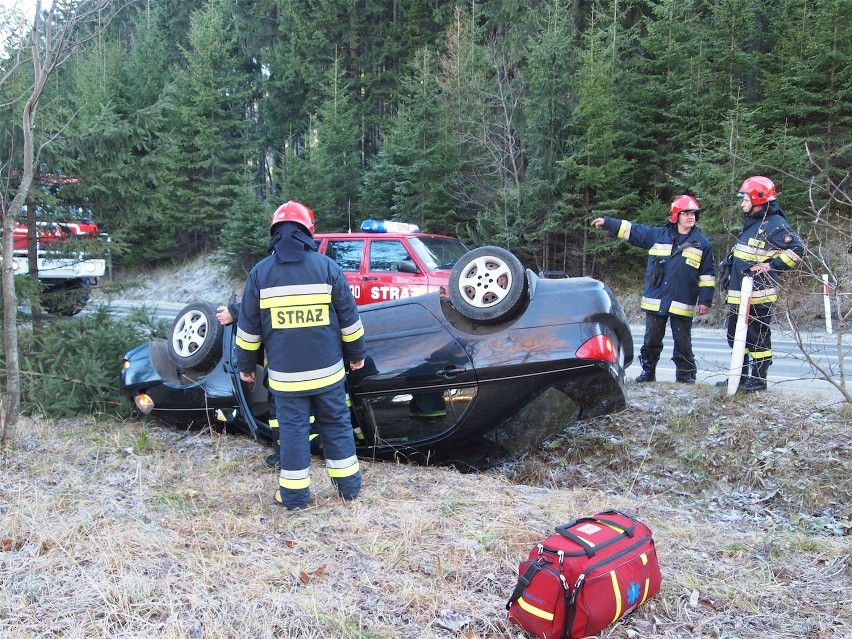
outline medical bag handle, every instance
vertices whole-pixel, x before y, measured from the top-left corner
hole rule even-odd
[[[635,535],[635,520],[628,515],[615,510],[603,511],[596,516],[580,518],[568,523],[554,527],[557,533],[573,541],[579,545],[584,549],[588,557],[592,558],[595,554],[595,549],[591,547],[581,538],[568,529],[582,522],[590,522],[602,524],[614,529],[622,531],[623,536],[631,538]],[[627,526],[604,516],[613,514],[623,516],[631,523]]]

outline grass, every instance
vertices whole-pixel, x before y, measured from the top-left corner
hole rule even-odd
[[[365,490],[355,503],[339,501],[318,459],[311,468],[315,503],[305,511],[289,514],[271,503],[277,477],[263,463],[267,449],[247,438],[128,422],[26,419],[20,424],[17,448],[0,456],[0,631],[1,639],[121,637],[406,639],[411,638],[516,639],[525,635],[505,622],[505,603],[515,584],[518,563],[555,525],[609,507],[631,511],[654,530],[663,576],[663,591],[629,617],[601,633],[603,639],[708,637],[841,639],[852,626],[852,561],[848,547],[852,521],[849,430],[837,407],[765,392],[759,418],[745,402],[729,401],[713,391],[671,384],[631,385],[630,407],[619,414],[575,422],[534,452],[497,472],[464,475],[449,469],[362,462]],[[682,419],[674,407],[690,407]]]

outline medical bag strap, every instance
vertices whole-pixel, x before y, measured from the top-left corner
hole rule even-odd
[[[544,561],[540,559],[530,563],[523,575],[520,576],[517,584],[506,605],[506,609],[509,610],[512,604],[520,598],[523,593],[530,584],[532,579],[536,573],[542,569],[544,565]]]
[[[582,518],[566,524],[560,525],[555,527],[555,531],[560,535],[573,541],[581,547],[589,558],[594,557],[596,550],[581,538],[569,530],[569,528],[583,521],[600,521],[595,518]]]
[[[624,533],[628,538],[632,538],[635,534],[635,528],[636,522],[630,517],[621,513],[617,513],[627,518],[630,522],[630,526],[624,526],[622,523],[607,519],[603,517],[597,516],[593,519],[598,522],[608,526],[614,528],[624,531]]]

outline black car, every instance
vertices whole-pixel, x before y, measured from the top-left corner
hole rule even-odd
[[[378,459],[402,458],[422,463],[456,463],[461,467],[482,467],[523,449],[580,415],[598,415],[625,407],[624,372],[633,359],[633,341],[623,309],[606,284],[591,278],[542,278],[524,268],[512,253],[497,247],[482,247],[465,254],[452,269],[449,295],[434,293],[359,307],[369,353],[364,368],[347,374],[358,455]],[[125,354],[121,374],[121,388],[140,411],[167,423],[225,424],[271,441],[276,437],[267,425],[269,400],[260,365],[255,385],[242,383],[235,368],[235,328],[218,324],[212,304],[194,302],[183,309],[174,320],[170,336],[140,346]]]

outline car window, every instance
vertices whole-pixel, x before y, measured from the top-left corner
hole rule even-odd
[[[410,260],[411,257],[402,242],[397,240],[373,240],[370,245],[369,271],[392,272],[397,271],[397,262],[405,260]]]
[[[355,413],[357,420],[373,445],[378,446],[394,445],[403,446],[432,439],[450,430],[456,426],[473,403],[476,395],[476,387],[461,387],[442,390],[438,389],[413,393],[400,393],[375,396],[356,402]]]
[[[361,312],[367,349],[367,357],[363,368],[350,373],[349,379],[356,393],[367,398],[357,403],[356,412],[363,431],[380,445],[387,444],[402,445],[430,439],[457,426],[476,397],[476,374],[470,356],[429,310],[419,303],[411,303],[386,307],[376,305],[364,307]]]
[[[409,239],[411,245],[428,269],[451,269],[460,258],[470,250],[460,241],[452,238],[422,236],[420,237],[413,237]]]
[[[360,271],[361,258],[364,250],[364,240],[329,240],[325,254],[336,262],[343,271]]]

